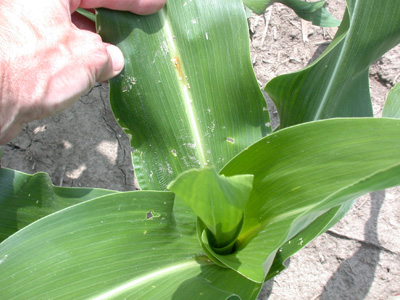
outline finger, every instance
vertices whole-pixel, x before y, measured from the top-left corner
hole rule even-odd
[[[124,66],[124,57],[122,51],[117,47],[113,45],[104,43],[104,44],[106,48],[108,58],[101,69],[97,77],[97,81],[99,82],[106,81],[110,79],[119,74],[122,70]]]
[[[23,124],[18,122],[14,122],[14,123],[10,125],[10,126],[5,132],[1,132],[0,135],[0,145],[4,145],[5,144],[13,139],[18,136],[18,135],[22,129]]]
[[[143,15],[150,14],[154,13],[161,9],[165,4],[166,0],[134,0],[126,1],[128,0],[123,1],[119,0],[82,0],[79,7],[86,8],[95,8],[102,7],[117,10],[130,11],[134,13]]]

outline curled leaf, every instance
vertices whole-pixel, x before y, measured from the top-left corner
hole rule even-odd
[[[174,181],[168,187],[169,190],[175,193],[175,198],[184,201],[201,220],[207,228],[206,232],[211,246],[223,253],[229,253],[233,246],[236,239],[240,232],[243,223],[244,213],[244,208],[249,198],[252,189],[253,175],[238,175],[227,177],[218,174],[214,168],[203,168],[190,170],[183,173]]]

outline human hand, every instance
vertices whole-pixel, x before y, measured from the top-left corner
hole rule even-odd
[[[100,36],[87,30],[87,22],[80,22],[78,17],[71,20],[71,16],[78,7],[89,9],[99,7],[129,11],[139,14],[148,14],[156,12],[164,5],[166,0],[42,0],[38,1],[20,0],[12,0],[0,2],[0,145],[9,141],[20,133],[23,123],[50,116],[67,108],[98,81],[105,81],[117,75],[122,69],[124,65],[124,58],[122,52],[115,46],[102,42]]]

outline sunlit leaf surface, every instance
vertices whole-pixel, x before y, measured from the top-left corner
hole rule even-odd
[[[117,120],[131,139],[135,171],[141,188],[161,190],[180,173],[188,169],[209,166],[220,168],[235,155],[245,148],[270,132],[270,124],[265,101],[255,78],[250,59],[248,30],[243,5],[240,0],[185,1],[169,0],[164,8],[158,13],[151,16],[137,16],[129,13],[100,10],[98,17],[98,29],[104,40],[118,45],[126,56],[126,67],[118,77],[110,81],[110,93],[112,108]]]
[[[248,280],[229,269],[218,267],[205,256],[197,239],[195,229],[196,219],[194,215],[184,210],[173,210],[173,194],[166,192],[126,192],[98,198],[66,209],[42,219],[24,228],[0,244],[0,299],[7,299],[180,299],[224,299],[237,295],[236,299],[255,299],[261,286]]]
[[[392,88],[388,96],[382,113],[383,117],[396,118],[400,118],[400,81],[396,86]]]
[[[328,210],[343,204],[364,194],[400,184],[400,120],[364,118],[366,119],[337,119],[313,122],[284,129],[265,138],[253,145],[229,162],[220,173],[228,176],[242,174],[254,174],[253,190],[245,210],[245,220],[242,232],[239,237],[238,252],[227,256],[217,256],[218,259],[254,280],[262,281],[268,272],[275,255],[282,245],[291,239],[317,218]],[[332,220],[333,216],[317,229],[317,236]],[[299,250],[306,240],[298,240]]]
[[[373,116],[369,87],[369,66],[387,51],[400,42],[400,1],[396,0],[383,1],[379,0],[347,0],[348,8],[338,32],[330,45],[317,61],[303,70],[290,74],[279,76],[270,81],[265,88],[277,107],[281,123],[281,128],[313,120],[341,117],[358,117]]]
[[[65,188],[53,186],[48,174],[44,173],[39,173],[31,175],[8,169],[0,168],[0,242],[20,229],[45,216],[72,205],[102,196],[117,192],[108,190],[84,188]]]

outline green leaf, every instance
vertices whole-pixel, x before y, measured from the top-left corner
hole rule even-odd
[[[348,0],[348,7],[340,27],[333,41],[323,54],[312,65],[298,72],[277,77],[270,81],[265,88],[277,107],[280,116],[281,128],[309,121],[337,117],[356,117],[373,116],[369,87],[369,66],[387,51],[400,42],[400,2],[396,0],[381,1],[377,0]]]
[[[254,13],[259,14],[263,14],[268,6],[272,4],[273,4],[274,1],[272,0],[243,0],[244,5],[248,8],[252,10]]]
[[[382,114],[383,117],[394,118],[400,118],[400,82],[399,82],[392,88],[388,95]]]
[[[245,210],[245,217],[242,231],[239,236],[235,254],[215,256],[220,262],[257,282],[263,281],[270,268],[279,249],[316,219],[329,210],[367,193],[400,184],[400,120],[364,118],[366,119],[334,119],[303,124],[285,129],[270,135],[251,146],[228,163],[220,173],[226,176],[242,174],[254,174],[253,190]],[[318,232],[329,225],[325,224],[318,228]]]
[[[241,175],[226,177],[222,175],[218,175],[214,168],[197,169],[190,170],[183,173],[166,188],[175,193],[176,199],[180,199],[185,202],[202,221],[211,233],[209,237],[211,244],[214,248],[224,248],[222,252],[229,252],[239,233],[243,224],[244,208],[249,198],[250,193],[252,189],[253,175]]]
[[[78,8],[76,11],[83,16],[94,22],[96,21],[96,17],[94,13],[93,13],[81,8]]]
[[[318,236],[326,231],[343,218],[346,213],[350,210],[355,201],[356,200],[352,200],[340,206],[331,209],[316,219],[309,225],[280,247],[280,248],[277,254],[265,280],[266,281],[274,277],[285,268],[284,263],[290,257],[303,248],[311,241]]]
[[[47,215],[75,204],[109,194],[117,193],[114,191],[100,189],[80,188],[65,188],[53,186],[47,173],[38,173],[34,175],[30,175],[9,169],[0,168],[0,242],[22,228],[39,219]]]
[[[312,22],[313,25],[325,27],[335,27],[340,25],[340,21],[335,18],[330,14],[325,5],[325,1],[311,2],[306,2],[298,0],[279,0],[275,1],[286,5],[295,11],[296,14],[301,18],[308,21]]]
[[[281,3],[289,7],[294,10],[299,17],[312,22],[315,25],[325,27],[334,27],[339,26],[340,22],[331,15],[328,11],[325,6],[325,1],[310,2],[306,2],[299,0],[243,0],[244,4],[256,13],[261,15],[265,11],[268,6],[276,2]]]
[[[253,71],[249,53],[249,39],[246,18],[241,0],[185,1],[169,0],[166,5],[159,13],[148,16],[139,16],[124,12],[100,10],[97,19],[99,31],[105,41],[119,45],[126,58],[126,65],[122,73],[110,82],[110,93],[112,109],[119,123],[131,139],[131,144],[134,149],[132,156],[139,184],[142,189],[162,190],[183,171],[206,166],[214,166],[219,169],[228,161],[246,147],[270,132],[269,118],[264,98],[259,88]]]
[[[247,7],[245,7],[245,12],[247,20],[248,19],[252,16],[252,11]]]
[[[24,228],[0,244],[0,299],[160,299],[227,299],[231,296],[241,299],[255,299],[262,285],[255,284],[231,270],[217,266],[205,257],[196,237],[194,215],[185,211],[173,210],[174,194],[167,192],[156,192],[141,191],[114,194],[82,203],[48,216]]]

